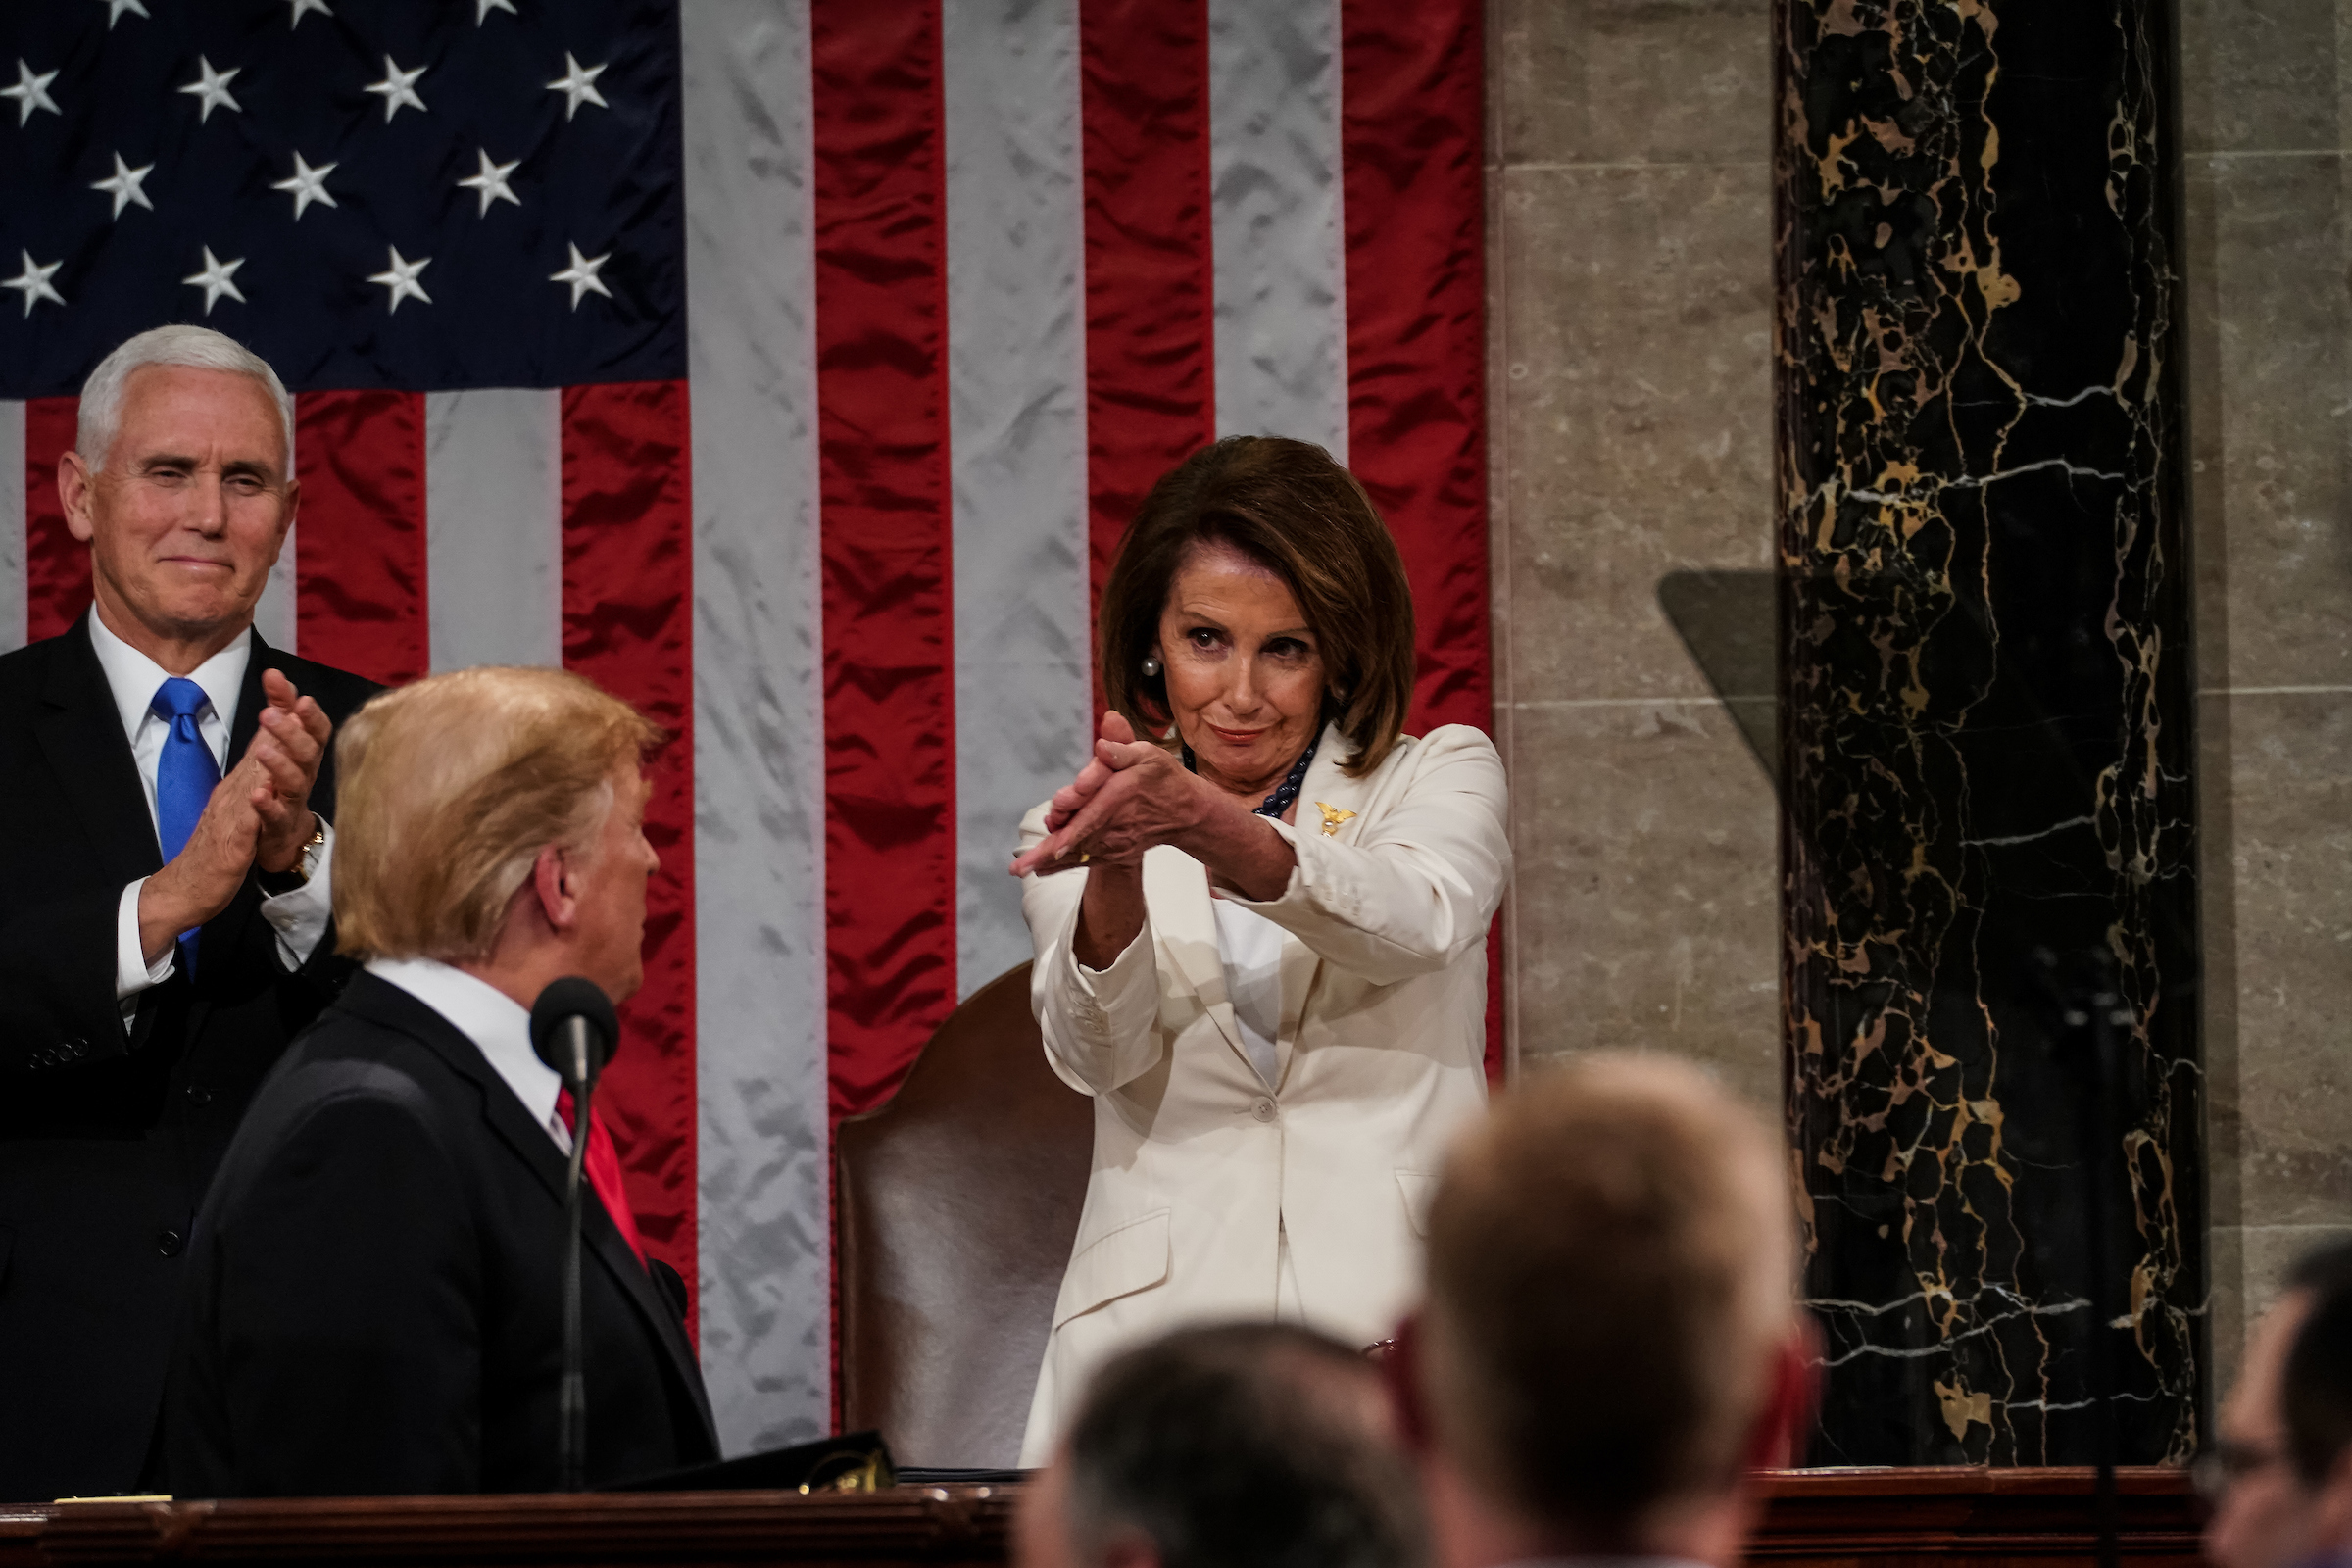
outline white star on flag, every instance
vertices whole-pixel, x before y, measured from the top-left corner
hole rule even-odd
[[[37,75],[31,72],[25,61],[19,58],[20,80],[15,87],[0,89],[0,97],[17,99],[20,113],[20,126],[25,124],[36,110],[45,110],[54,114],[62,113],[45,88],[60,74],[56,71]]]
[[[37,267],[27,251],[21,251],[23,270],[15,279],[0,280],[0,286],[18,290],[23,295],[24,316],[28,317],[36,300],[46,299],[63,306],[67,303],[48,280],[62,267],[62,261]]]
[[[325,177],[339,166],[333,163],[313,169],[297,150],[294,155],[294,173],[287,179],[272,183],[270,188],[292,193],[295,203],[294,219],[298,221],[309,205],[315,202],[333,208],[339,205],[324,185]]]
[[[477,27],[485,22],[488,15],[494,10],[504,11],[512,14],[518,15],[512,0],[477,0]]]
[[[566,51],[565,58],[567,69],[566,74],[546,84],[549,89],[565,92],[567,99],[566,121],[572,119],[582,102],[590,102],[602,107],[611,107],[593,84],[609,65],[601,65],[591,68],[582,68],[571,53]]]
[[[109,30],[111,31],[115,24],[126,10],[142,18],[150,18],[150,14],[140,0],[103,0],[109,7]]]
[[[502,199],[518,206],[520,201],[512,191],[508,177],[519,165],[520,160],[495,165],[485,149],[478,149],[480,168],[476,175],[457,181],[460,187],[477,191],[480,198],[480,216],[485,216],[493,201]]]
[[[179,92],[198,95],[200,102],[200,122],[208,121],[211,111],[218,106],[241,113],[241,106],[228,91],[227,84],[243,68],[233,68],[224,73],[218,73],[209,65],[209,58],[200,55],[200,76],[198,80],[181,86]]]
[[[204,309],[208,317],[218,298],[223,293],[241,303],[246,303],[246,298],[232,281],[233,273],[245,264],[243,258],[224,262],[217,260],[207,244],[203,249],[204,266],[201,270],[181,280],[183,284],[202,288],[205,294]]]
[[[156,165],[152,164],[133,170],[127,167],[118,151],[113,157],[115,171],[113,176],[92,183],[91,188],[113,196],[113,218],[119,220],[126,206],[134,203],[153,211],[153,204],[143,191],[142,181]]]
[[[331,18],[332,14],[325,0],[290,0],[292,9],[290,27],[298,28],[300,22],[307,13],[314,12]]]
[[[387,75],[383,80],[367,86],[364,91],[380,95],[385,99],[385,120],[388,123],[402,106],[412,106],[420,112],[425,112],[426,106],[415,90],[414,83],[427,71],[425,66],[403,73],[388,54],[384,58]]]
[[[389,247],[389,265],[386,270],[367,277],[367,281],[387,286],[390,291],[388,310],[394,313],[404,297],[413,297],[426,304],[433,302],[416,280],[423,269],[430,265],[431,258],[421,258],[413,262],[403,259],[396,247]]]
[[[550,281],[567,284],[572,288],[571,307],[575,312],[585,292],[593,291],[609,299],[613,298],[607,286],[602,283],[597,274],[602,266],[610,259],[611,253],[592,259],[584,258],[576,244],[567,245],[571,262],[568,268],[551,275]]]

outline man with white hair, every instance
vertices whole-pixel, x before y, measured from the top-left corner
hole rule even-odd
[[[71,630],[0,659],[0,1502],[133,1490],[147,1466],[180,1292],[181,1252],[205,1186],[258,1083],[349,972],[329,939],[333,728],[375,689],[368,681],[270,649],[252,629],[255,607],[296,514],[291,399],[268,364],[220,333],[178,324],[138,334],[108,356],[84,383],[75,449],[62,458],[57,482],[71,532],[89,546],[95,604]]]

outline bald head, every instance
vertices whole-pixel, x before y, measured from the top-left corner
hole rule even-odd
[[[1452,1153],[1430,1215],[1428,1298],[1422,1330],[1420,1390],[1436,1443],[1455,1468],[1523,1519],[1592,1550],[1639,1546],[1661,1512],[1729,1493],[1751,1458],[1757,1427],[1777,1398],[1793,1333],[1793,1228],[1782,1147],[1758,1118],[1695,1070],[1668,1059],[1601,1057],[1535,1078],[1510,1095]]]

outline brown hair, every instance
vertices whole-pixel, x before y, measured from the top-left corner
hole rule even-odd
[[[1226,543],[1281,575],[1306,616],[1329,677],[1325,712],[1354,749],[1343,771],[1359,778],[1379,765],[1400,734],[1412,693],[1415,634],[1410,590],[1397,548],[1361,484],[1318,445],[1278,437],[1231,436],[1199,450],[1157,481],[1128,527],[1103,589],[1098,615],[1098,658],[1106,703],[1144,733],[1158,735],[1171,723],[1164,675],[1146,677],[1141,663],[1152,650],[1175,575],[1196,544]]]
[[[1772,1394],[1776,1349],[1793,1325],[1793,1220],[1780,1147],[1758,1118],[1690,1065],[1654,1057],[1599,1056],[1537,1077],[1499,1101],[1493,1116],[1452,1151],[1430,1212],[1423,1387],[1441,1446],[1505,1504],[1602,1552],[1635,1548],[1644,1526],[1677,1502],[1712,1497],[1735,1482],[1747,1436]]]
[[[662,733],[633,709],[577,675],[554,668],[480,666],[438,676],[373,698],[348,721],[336,739],[339,781],[332,899],[340,951],[357,957],[480,958],[491,951],[506,911],[543,847],[590,843],[612,803],[610,783],[616,768],[637,762]]]

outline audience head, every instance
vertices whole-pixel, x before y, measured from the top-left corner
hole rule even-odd
[[[552,668],[481,666],[430,678],[376,697],[353,716],[338,736],[340,777],[332,899],[342,951],[363,958],[429,957],[466,967],[526,998],[548,981],[572,973],[594,980],[617,1001],[633,993],[640,981],[646,881],[659,862],[641,831],[648,789],[639,761],[660,732],[634,710],[577,675]]]
[[[1750,1511],[1746,1472],[1781,1461],[1810,1403],[1809,1341],[1793,1302],[1794,1239],[1785,1156],[1765,1123],[1692,1067],[1661,1058],[1598,1057],[1528,1080],[1453,1149],[1430,1211],[1426,1306],[1402,1336],[1396,1378],[1424,1474],[1441,1560],[1457,1565],[1567,1554],[1668,1555],[1720,1563],[1737,1556]]]
[[[2235,1385],[2219,1413],[2217,1449],[2207,1462],[2207,1485],[2216,1493],[2214,1514],[2206,1529],[2206,1554],[2221,1568],[2277,1568],[2352,1553],[2352,1242],[2308,1254],[2290,1270],[2282,1296],[2252,1331]]]
[[[1251,1323],[1183,1329],[1107,1363],[1093,1381],[1055,1458],[1024,1500],[1016,1538],[1018,1568],[1408,1568],[1421,1561],[1422,1545],[1411,1473],[1395,1437],[1377,1369],[1359,1353],[1301,1327]]]
[[[246,628],[294,517],[298,488],[291,473],[293,411],[286,389],[269,365],[229,337],[203,327],[178,323],[142,332],[118,347],[92,371],[81,394],[75,449],[61,459],[57,484],[71,533],[91,547],[94,588],[100,611],[117,634],[151,652],[162,643],[219,643]]]

